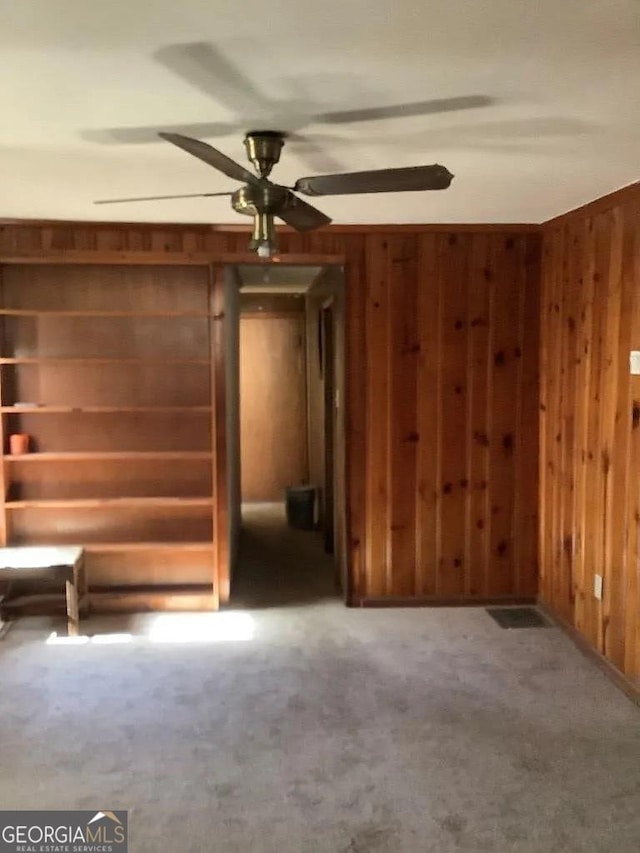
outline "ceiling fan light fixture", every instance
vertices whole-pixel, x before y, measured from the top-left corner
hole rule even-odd
[[[271,258],[276,251],[277,253],[277,247],[267,240],[257,245],[256,250],[258,257],[265,259]]]
[[[255,251],[260,258],[269,258],[278,251],[277,238],[273,214],[258,212],[254,215],[253,224],[253,232],[249,247],[251,251]]]

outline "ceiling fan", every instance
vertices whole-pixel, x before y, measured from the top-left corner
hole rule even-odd
[[[300,232],[311,231],[332,221],[325,214],[300,198],[296,193],[311,196],[437,190],[449,188],[453,176],[445,167],[439,164],[304,177],[297,180],[292,188],[269,181],[269,176],[274,165],[278,163],[285,140],[285,134],[277,131],[253,131],[246,134],[244,142],[248,158],[255,170],[255,174],[205,142],[178,133],[160,132],[160,137],[208,164],[232,179],[242,182],[243,186],[234,191],[179,195],[100,200],[95,204],[103,204],[183,198],[229,196],[235,211],[253,217],[253,235],[249,247],[261,257],[268,258],[277,250],[274,217],[278,217]]]

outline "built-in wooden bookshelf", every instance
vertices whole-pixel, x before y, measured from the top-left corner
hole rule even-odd
[[[3,544],[80,544],[86,548],[91,588],[96,592],[120,596],[130,591],[182,590],[192,605],[198,592],[209,607],[217,602],[213,552],[214,442],[212,427],[212,335],[211,288],[209,266],[6,264],[0,268],[0,439],[3,445],[0,536]],[[8,437],[15,432],[29,435],[29,453],[12,456]]]

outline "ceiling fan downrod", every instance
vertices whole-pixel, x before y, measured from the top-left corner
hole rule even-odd
[[[274,215],[286,204],[288,192],[285,188],[266,182],[274,165],[278,164],[284,143],[283,134],[275,131],[253,131],[246,134],[244,141],[247,156],[264,184],[247,184],[235,192],[232,197],[232,206],[238,212],[253,217],[253,232],[249,247],[251,251],[256,251],[260,257],[269,258],[277,251],[277,242]]]
[[[244,143],[248,158],[253,165],[260,178],[268,178],[274,165],[279,162],[281,152],[284,145],[284,137],[282,133],[275,131],[251,131],[245,136]]]

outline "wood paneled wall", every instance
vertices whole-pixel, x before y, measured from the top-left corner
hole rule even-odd
[[[640,349],[640,184],[546,224],[542,268],[540,518],[541,598],[616,666],[634,680],[640,678],[640,584],[639,580],[640,464],[640,376],[630,376],[629,352]],[[603,576],[603,599],[594,596],[594,575]]]
[[[307,482],[308,474],[306,443],[306,392],[303,302],[296,313],[242,313],[240,317],[240,404],[242,500],[246,502],[284,502],[286,487]]]
[[[482,233],[451,233],[367,238],[365,298],[366,358],[366,551],[364,588],[369,596],[468,598],[536,595],[537,380],[538,246],[535,236]]]
[[[343,258],[346,278],[346,388],[347,518],[350,567],[350,600],[355,603],[381,599],[437,600],[532,596],[536,594],[537,558],[536,532],[538,423],[537,414],[539,239],[536,226],[335,227],[304,235],[281,231],[281,253]],[[0,226],[0,256],[72,255],[80,252],[107,260],[142,254],[172,262],[185,253],[206,252],[214,261],[230,253],[247,253],[248,232],[230,227],[7,222]]]

